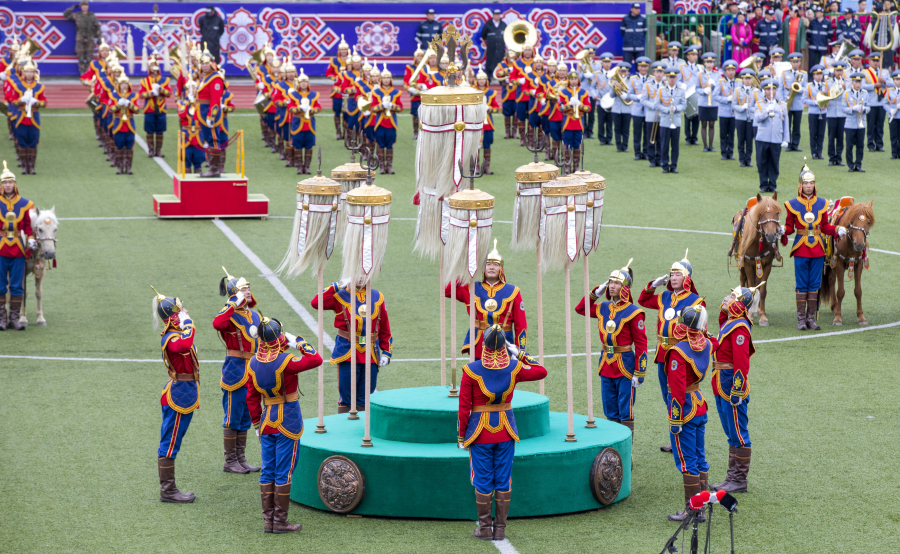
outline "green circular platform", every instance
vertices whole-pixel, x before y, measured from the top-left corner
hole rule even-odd
[[[476,518],[473,488],[471,484],[468,452],[458,449],[456,439],[458,399],[447,397],[447,387],[425,387],[380,391],[371,396],[371,431],[373,447],[361,447],[364,428],[363,412],[358,420],[349,420],[344,413],[325,417],[326,433],[315,434],[317,418],[306,419],[291,491],[291,499],[307,506],[328,510],[318,494],[318,469],[324,460],[335,455],[346,456],[358,466],[365,479],[365,494],[360,504],[349,513],[364,515],[472,520]],[[630,495],[631,469],[631,433],[626,427],[600,419],[596,420],[597,429],[585,429],[586,416],[575,414],[574,425],[577,442],[566,442],[567,413],[550,412],[547,396],[517,390],[512,403],[521,440],[516,446],[513,466],[510,517],[538,516],[584,511],[603,507],[592,494],[589,482],[590,470],[596,456],[606,447],[613,447],[622,458],[622,483],[616,502]]]

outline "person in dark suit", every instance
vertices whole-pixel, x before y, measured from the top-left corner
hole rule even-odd
[[[486,58],[486,72],[488,76],[492,76],[495,68],[504,58],[506,49],[504,39],[504,33],[507,26],[502,19],[502,10],[494,8],[492,19],[485,22],[475,36],[476,42],[481,44],[484,49]]]
[[[211,4],[206,7],[206,13],[198,19],[198,25],[200,32],[201,42],[205,44],[217,66],[220,62],[220,46],[219,41],[224,32],[225,22],[218,14],[214,6]]]

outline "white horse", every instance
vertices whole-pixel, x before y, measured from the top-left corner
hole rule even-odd
[[[34,274],[35,282],[36,313],[37,317],[36,325],[43,326],[47,324],[42,312],[42,284],[45,273],[53,267],[56,254],[56,249],[58,222],[54,207],[48,210],[32,209],[29,213],[35,238],[38,244],[37,249],[26,263],[25,275]],[[28,324],[26,316],[25,302],[23,302],[19,322],[23,326]]]

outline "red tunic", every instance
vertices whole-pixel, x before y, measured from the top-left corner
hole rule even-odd
[[[180,333],[180,336],[173,338],[166,343],[165,349],[169,364],[176,373],[183,374],[193,374],[196,367],[197,369],[195,356],[192,352],[195,329],[191,321],[187,320],[185,329],[177,329],[176,332]],[[167,398],[167,392],[164,390],[160,400],[161,406],[169,406]]]
[[[31,202],[26,200],[27,204],[19,210],[14,210],[16,204],[19,203],[21,197],[17,194],[9,198],[0,193],[0,209],[2,209],[2,213],[0,217],[11,211],[18,216],[21,215],[22,219],[16,225],[17,230],[24,232],[27,238],[33,238],[33,232],[30,220],[30,209],[34,206]],[[8,257],[12,258],[25,257],[25,246],[21,239],[21,234],[17,233],[12,239],[7,239],[4,231],[0,237],[0,256]],[[7,224],[4,219],[3,225],[0,225],[0,230]]]
[[[349,302],[345,305],[335,291],[335,285],[331,285],[322,292],[323,304],[323,310],[335,311],[334,328],[341,332],[349,333],[348,321],[351,320]],[[379,348],[386,353],[392,353],[392,338],[389,319],[384,302],[378,307],[373,301],[373,313],[378,310],[372,325],[377,331]],[[336,364],[349,359],[349,351],[337,356],[338,352],[333,352],[331,363]],[[365,364],[365,348],[357,344],[356,361],[361,364]],[[357,308],[365,303],[365,292],[357,292]],[[357,340],[362,329],[362,318],[357,316],[356,336]],[[320,295],[316,295],[311,302],[311,307],[317,310]],[[379,360],[375,359],[376,351],[373,347],[373,362],[377,364]],[[379,298],[384,299],[383,294]]]
[[[687,403],[687,387],[699,382],[700,379],[692,369],[687,360],[676,350],[672,349],[667,351],[666,368],[668,387],[672,398],[678,401],[682,407]],[[701,416],[707,413],[707,404],[704,399],[702,404],[695,403],[696,410],[691,417]],[[678,362],[674,371],[672,369],[673,362]],[[711,340],[713,350],[716,346],[716,342]],[[682,416],[687,417],[688,413]]]
[[[319,353],[305,354],[299,357],[294,355],[281,374],[283,381],[278,393],[283,396],[298,392],[298,374],[304,371],[318,367],[322,364],[322,358]],[[247,388],[248,392],[247,401],[252,423],[255,425],[259,423],[262,416],[262,395],[254,385],[254,378],[248,379]],[[260,430],[260,434],[275,434],[281,432],[275,427],[267,425]]]
[[[515,345],[520,348],[526,348],[527,334],[527,319],[521,294],[517,287],[508,285],[513,288],[513,292],[505,298],[500,299],[498,308],[493,313],[493,323],[498,323],[505,327],[509,326],[514,332]],[[485,322],[486,318],[485,307],[485,301],[479,296],[477,287],[481,287],[488,298],[494,298],[507,284],[503,282],[498,282],[493,285],[483,282],[475,282],[476,296],[479,300],[475,316],[476,322]],[[456,291],[456,300],[466,305],[466,310],[468,315],[470,308],[469,286],[465,284],[457,284]],[[483,342],[483,331],[476,328],[476,341],[475,359],[481,359]],[[445,286],[445,298],[451,298],[451,282]],[[464,344],[461,352],[465,354],[469,352],[468,344]]]
[[[246,337],[242,335],[231,321],[231,318],[235,311],[234,307],[230,304],[226,304],[222,312],[215,317],[213,321],[213,326],[219,333],[227,349],[232,350],[241,350],[245,352],[251,353],[255,352],[255,346],[253,342]],[[258,304],[251,293],[251,301],[245,306],[252,308]],[[240,340],[241,346],[238,345]]]
[[[40,103],[32,105],[32,111],[36,113],[39,108],[47,107],[47,100],[44,94],[44,87],[39,82],[35,81],[27,82],[23,78],[21,82],[25,89],[30,89],[38,91],[32,93],[34,97]],[[5,98],[8,103],[15,103],[20,101],[20,92],[11,86],[5,86]],[[32,118],[26,116],[26,108],[23,104],[20,108],[22,113],[21,120],[17,125],[22,125],[39,126],[34,122]],[[22,90],[21,93],[24,94],[26,90]],[[11,81],[7,78],[6,82]]]
[[[647,340],[644,321],[645,317],[644,312],[638,309],[632,318],[623,324],[613,340],[616,346],[627,346],[634,345],[635,367],[629,368],[631,373],[642,370],[639,365],[642,357],[647,351]],[[612,378],[623,377],[623,373],[618,365],[621,361],[621,353],[617,353],[614,357],[608,360],[604,357],[599,373],[603,376]],[[599,319],[599,311],[600,305],[592,293],[589,298],[591,311],[590,315],[591,319]],[[576,312],[580,315],[585,316],[585,299],[583,298],[576,308]],[[613,305],[619,308],[623,308],[631,304],[620,300]],[[604,331],[600,332],[602,340]]]
[[[157,78],[149,76],[141,80],[141,87],[139,91],[139,96],[146,100],[143,113],[167,113],[166,105],[167,99],[171,94],[171,88],[169,82],[169,78],[161,76]],[[152,96],[152,90],[153,84],[159,84],[158,96]]]
[[[798,244],[796,249],[791,254],[791,256],[805,258],[824,257],[825,253],[821,240],[817,240],[815,245],[811,247],[805,241]],[[785,233],[782,237],[782,244],[787,246],[788,242],[787,237],[792,234],[798,229],[803,230],[807,228],[804,222],[799,220],[796,215],[790,209],[786,209],[786,214]],[[818,225],[819,229],[823,235],[837,237],[837,227],[828,223],[828,213],[824,212]],[[797,197],[801,203],[807,206],[807,211],[811,211],[812,204],[817,200],[816,196],[808,198],[801,195]]]
[[[751,338],[749,330],[741,325],[729,333],[714,349],[715,361],[722,363],[732,363],[735,371],[741,374],[743,383],[747,382],[749,372],[751,351]],[[719,373],[714,369],[712,384],[714,394],[725,399],[730,399],[730,389],[726,391],[722,390],[719,381]],[[720,329],[728,320],[728,314],[724,311],[720,311],[719,318]]]

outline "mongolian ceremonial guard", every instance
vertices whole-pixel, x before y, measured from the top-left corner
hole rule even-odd
[[[304,426],[299,400],[298,373],[322,366],[322,356],[301,337],[286,333],[277,319],[262,318],[259,326],[258,349],[247,365],[247,372],[250,377],[247,396],[251,419],[260,441],[262,464],[262,472],[259,480],[265,532],[279,534],[300,531],[302,526],[288,521],[292,475],[296,466],[298,449]],[[287,352],[288,348],[296,348],[302,356],[296,356]]]
[[[290,128],[292,149],[294,158],[293,165],[297,165],[297,174],[310,174],[311,170],[312,152],[316,144],[316,124],[315,115],[322,110],[319,100],[319,93],[311,90],[309,86],[309,78],[302,69],[295,81],[296,87],[289,90],[291,121]]]
[[[735,89],[732,107],[735,114],[735,126],[737,134],[737,146],[739,157],[740,167],[752,167],[751,159],[753,152],[754,132],[753,115],[757,101],[756,97],[758,92],[752,85],[754,74],[753,70],[746,68],[740,72],[742,84]]]
[[[885,98],[885,107],[889,115],[888,119],[889,123],[889,135],[891,147],[891,159],[900,159],[900,119],[897,118],[897,113],[900,108],[900,70],[896,70],[892,72],[892,76],[894,87],[889,89]]]
[[[334,327],[338,331],[330,363],[338,366],[338,384],[339,392],[338,413],[346,413],[351,411],[351,379],[355,378],[357,383],[355,405],[357,411],[363,411],[365,406],[365,368],[366,340],[372,340],[372,349],[370,393],[375,391],[379,368],[389,365],[392,354],[392,335],[384,297],[377,289],[370,289],[372,296],[372,313],[367,318],[365,286],[355,290],[357,314],[351,315],[351,294],[349,281],[331,284],[321,295],[316,295],[311,302],[312,308],[318,309],[319,298],[322,297],[323,309],[335,312]],[[356,344],[350,345],[349,321],[354,321]],[[352,377],[350,357],[354,350],[357,363],[357,374]]]
[[[419,129],[418,110],[421,103],[421,90],[417,84],[412,82],[411,79],[422,59],[425,53],[420,47],[417,47],[414,56],[414,60],[412,64],[406,66],[403,80],[404,86],[410,95],[410,113],[412,121],[414,140],[418,138]]]
[[[488,75],[484,72],[483,68],[479,68],[476,77],[476,83],[475,88],[485,92],[485,103],[488,107],[488,112],[484,124],[482,139],[482,156],[483,160],[482,169],[483,174],[490,175],[494,173],[490,170],[491,153],[491,149],[494,138],[494,133],[493,114],[499,113],[501,109],[498,100],[499,95],[496,90],[492,89],[488,86]],[[548,113],[550,102],[546,102],[544,109]],[[541,117],[548,117],[545,114]]]
[[[699,111],[700,133],[704,148],[702,152],[714,152],[715,124],[719,113],[717,100],[714,96],[714,92],[717,88],[722,78],[715,69],[716,55],[711,52],[703,53],[703,67],[698,75],[696,88],[699,95],[698,104]]]
[[[799,147],[801,132],[801,122],[804,106],[802,100],[802,94],[792,89],[798,88],[801,92],[808,82],[807,73],[799,68],[803,57],[799,52],[792,52],[788,57],[792,69],[783,72],[778,84],[778,101],[787,103],[789,126],[790,130],[787,152],[802,151]],[[795,87],[795,83],[800,87]]]
[[[272,153],[277,152],[275,122],[276,106],[272,99],[274,94],[274,84],[280,64],[273,50],[268,45],[265,50],[266,60],[265,71],[260,71],[256,74],[260,81],[257,84],[264,98],[261,102],[262,106],[263,138],[266,147],[270,148]]]
[[[668,418],[672,453],[678,470],[682,473],[686,510],[667,516],[672,521],[682,521],[688,517],[688,504],[692,496],[708,489],[708,466],[705,453],[705,429],[707,421],[707,404],[699,386],[710,367],[711,354],[716,345],[706,335],[707,312],[700,304],[683,308],[673,331],[674,338],[679,341],[666,351],[665,362],[668,390]]]
[[[611,111],[615,136],[616,152],[627,152],[627,148],[629,140],[629,132],[633,101],[629,100],[629,87],[621,87],[623,88],[614,90],[613,98],[614,102]],[[631,65],[624,62],[619,62],[616,69],[618,76],[622,83],[627,83]]]
[[[729,445],[729,465],[725,480],[721,484],[709,486],[711,490],[723,490],[729,493],[746,492],[751,455],[751,443],[748,428],[749,382],[750,358],[754,352],[751,335],[752,325],[748,312],[753,304],[758,301],[757,287],[751,288],[736,287],[722,302],[719,320],[720,329],[713,357],[712,387],[720,420]]]
[[[343,129],[345,125],[342,121],[343,101],[343,94],[342,90],[343,74],[347,69],[347,61],[350,55],[350,49],[342,34],[338,49],[337,55],[330,60],[328,68],[326,70],[326,77],[334,82],[330,96],[332,100],[332,108],[334,115],[334,123],[337,141],[343,139]]]
[[[403,110],[400,89],[394,88],[392,75],[385,65],[380,74],[380,84],[373,90],[371,102],[375,132],[375,140],[378,147],[377,154],[380,159],[381,174],[393,174],[392,165],[394,152],[393,147],[397,137],[397,114]]]
[[[844,127],[846,136],[846,159],[849,172],[866,172],[860,167],[863,159],[866,134],[866,119],[870,109],[868,105],[869,94],[863,88],[864,75],[860,72],[853,72],[850,77],[852,85],[842,96],[841,108],[846,116]],[[854,159],[854,149],[857,154]]]
[[[104,133],[101,129],[101,113],[104,105],[102,100],[103,88],[102,82],[106,75],[107,71],[107,59],[110,53],[110,47],[101,39],[98,49],[98,59],[91,61],[87,68],[80,77],[81,83],[91,90],[91,96],[89,100],[92,104],[92,108],[95,130],[98,141],[102,142]]]
[[[560,91],[559,96],[560,109],[564,117],[562,126],[563,132],[563,142],[565,147],[573,151],[574,167],[578,167],[581,155],[581,146],[583,139],[583,127],[581,114],[591,109],[587,92],[580,88],[580,81],[574,67],[568,72],[568,86]]]
[[[243,474],[259,471],[260,467],[250,466],[245,457],[247,434],[251,424],[247,399],[248,395],[247,382],[249,377],[246,368],[247,362],[255,355],[261,319],[260,315],[252,309],[258,304],[250,291],[250,284],[243,278],[236,278],[226,274],[219,285],[219,294],[228,298],[224,307],[213,320],[213,326],[219,334],[226,347],[226,355],[222,370],[220,385],[222,390],[224,449],[224,472]]]
[[[649,136],[644,133],[645,121],[645,109],[640,100],[641,95],[645,94],[645,89],[649,79],[648,72],[651,61],[648,57],[642,56],[636,59],[637,74],[630,77],[628,98],[632,102],[631,109],[631,119],[633,123],[635,161],[646,160],[647,156]]]
[[[528,125],[526,135],[526,145],[530,146],[534,139],[534,131],[541,128],[540,113],[541,103],[545,98],[544,87],[544,83],[546,75],[543,58],[536,54],[531,67],[531,71],[526,74],[525,79],[525,83],[522,87],[524,93],[528,99],[528,108],[527,112],[528,120]]]
[[[37,66],[29,58],[22,67],[21,75],[11,72],[8,78],[4,81],[5,97],[8,104],[15,107],[13,122],[15,141],[18,151],[23,174],[35,174],[35,166],[38,146],[40,139],[40,109],[47,106],[47,100],[44,94],[44,85],[36,79]]]
[[[659,90],[655,104],[655,109],[659,114],[660,156],[660,163],[664,173],[678,173],[677,168],[679,153],[679,135],[681,124],[681,116],[686,106],[685,91],[677,85],[677,80],[680,73],[679,69],[670,65],[666,71],[666,85]]]
[[[820,108],[816,100],[817,94],[825,92],[826,86],[823,80],[824,67],[820,65],[815,65],[809,70],[813,78],[803,87],[802,102],[807,108],[810,147],[812,159],[823,160],[822,153],[824,144],[826,125],[826,111]]]
[[[199,365],[194,345],[195,329],[189,314],[178,297],[167,297],[157,293],[154,302],[154,327],[158,327],[158,319],[162,320],[163,326],[161,342],[162,358],[169,377],[162,391],[160,402],[162,409],[161,437],[157,455],[160,486],[160,501],[173,503],[189,503],[194,501],[195,495],[191,492],[182,493],[175,485],[175,460],[193,416],[193,412],[199,408]]]
[[[659,129],[660,116],[657,106],[657,98],[661,89],[665,86],[664,79],[665,66],[663,62],[658,61],[651,64],[652,78],[647,81],[644,92],[640,99],[645,111],[645,135],[647,139],[647,150],[645,159],[648,159],[650,168],[660,166]]]
[[[198,85],[197,98],[199,105],[199,111],[200,135],[207,153],[209,166],[209,171],[201,174],[201,177],[218,177],[224,169],[228,137],[225,125],[225,114],[222,108],[222,96],[225,91],[225,84],[222,75],[217,69],[212,56],[209,51],[205,50],[201,58],[201,78]]]
[[[883,140],[885,115],[884,98],[887,90],[893,86],[889,70],[882,68],[882,53],[873,50],[869,55],[869,67],[862,71],[864,79],[863,89],[868,92],[867,105],[869,109],[867,113],[866,126],[868,152],[884,152],[884,144]],[[894,50],[888,50],[892,56]]]
[[[181,134],[184,147],[184,162],[186,171],[200,174],[205,158],[199,132],[198,112],[194,110],[191,102],[179,99],[176,103],[178,112]],[[193,81],[189,81],[185,88],[189,95],[193,96],[196,85]]]
[[[515,102],[516,92],[516,83],[511,76],[515,69],[516,52],[513,50],[508,50],[506,54],[506,58],[498,64],[493,73],[494,78],[498,80],[500,84],[500,101],[504,118],[505,128],[505,139],[515,138],[517,127],[514,120],[516,106]]]
[[[669,348],[677,343],[680,338],[676,338],[674,332],[678,322],[677,318],[686,308],[694,306],[705,306],[698,293],[692,278],[692,266],[686,257],[687,251],[684,259],[673,264],[668,274],[653,280],[641,291],[638,301],[639,305],[645,308],[658,310],[657,333],[657,343],[655,361],[658,367],[658,374],[662,397],[668,408],[669,407],[666,371],[666,355]],[[655,288],[666,285],[666,290],[659,294],[655,294]],[[664,452],[671,452],[671,447],[667,445],[660,448]]]
[[[563,127],[564,119],[559,100],[562,89],[568,86],[568,70],[565,63],[559,63],[557,68],[556,79],[552,86],[553,94],[557,98],[552,98],[548,101],[546,109],[549,131],[550,140],[552,140],[551,151],[551,159],[558,160],[557,155],[560,151],[560,146],[563,139]]]
[[[33,202],[20,196],[17,186],[16,177],[7,167],[7,162],[3,160],[3,171],[0,175],[0,201],[2,201],[2,235],[0,235],[0,332],[10,327],[15,330],[24,330],[25,326],[19,323],[21,308],[24,300],[25,282],[26,248],[33,251],[38,247],[32,229],[29,210],[33,209]],[[7,316],[6,294],[10,295],[9,312]],[[22,234],[27,239],[22,241]]]
[[[482,356],[464,367],[459,392],[458,447],[469,450],[472,483],[475,490],[478,524],[472,536],[484,540],[504,540],[511,495],[511,481],[515,444],[519,439],[514,414],[511,405],[516,383],[541,380],[547,376],[547,371],[525,352],[507,343],[503,329],[497,323],[484,331]],[[491,517],[494,500],[496,504],[495,518]]]
[[[526,45],[523,50],[521,55],[515,62],[514,71],[511,77],[517,84],[516,97],[516,117],[520,138],[520,146],[526,145],[526,126],[528,118],[529,97],[526,85],[528,75],[532,70],[532,64],[535,62],[533,46]]]
[[[596,108],[596,116],[598,124],[598,138],[601,145],[611,145],[613,138],[613,114],[608,110],[601,108],[597,108],[601,99],[608,94],[612,94],[611,82],[608,75],[612,65],[613,55],[607,51],[600,55],[600,67],[596,68],[596,62],[594,63],[590,74],[584,73],[582,77],[582,87],[590,93],[592,109]],[[593,119],[589,114],[588,119],[592,133]],[[560,64],[564,66],[564,62],[560,59]]]
[[[273,83],[272,101],[276,106],[275,119],[276,149],[280,160],[285,160],[291,157],[289,133],[288,93],[292,80],[290,74],[295,72],[295,69],[288,58],[284,58],[281,63],[278,69],[277,79]]]
[[[737,63],[733,60],[728,60],[723,65],[725,75],[716,85],[713,95],[713,100],[718,106],[717,114],[720,122],[720,147],[722,160],[733,160],[734,142],[734,135],[736,123],[735,112],[735,98],[738,86],[735,77]],[[710,132],[709,136],[710,152],[712,149],[714,127]],[[704,145],[707,140],[704,136]]]
[[[633,271],[627,266],[619,270],[613,271],[607,281],[594,289],[589,296],[590,317],[598,320],[598,328],[604,351],[600,357],[598,372],[601,378],[601,391],[604,414],[609,421],[617,422],[628,427],[634,436],[634,402],[637,388],[643,384],[648,364],[644,312],[634,305],[630,291],[633,281]],[[576,308],[577,314],[586,315],[585,299],[583,298]],[[596,302],[603,294],[608,301]]]
[[[702,69],[697,63],[700,51],[700,46],[693,45],[685,49],[685,53],[686,63],[682,64],[680,68],[680,73],[678,81],[686,88],[697,87],[698,83],[698,77]],[[684,123],[685,127],[685,141],[686,145],[697,145],[697,135],[699,127],[699,115],[697,114],[692,117],[685,117]]]
[[[757,101],[753,119],[757,125],[756,139],[757,155],[757,166],[760,182],[760,191],[765,192],[775,192],[777,188],[781,149],[787,147],[789,136],[788,112],[786,104],[776,99],[776,92],[777,84],[771,79],[767,79],[761,83],[765,97]]]
[[[503,269],[503,259],[497,250],[495,241],[494,248],[487,256],[482,281],[474,285],[476,310],[475,319],[475,360],[482,358],[483,336],[487,328],[497,325],[503,330],[507,343],[524,350],[526,346],[527,319],[523,300],[518,287],[507,283]],[[456,299],[467,307],[467,314],[471,308],[468,284],[456,283]],[[461,351],[464,355],[469,353],[471,338],[467,332]],[[451,282],[445,288],[445,297],[451,298]]]
[[[162,77],[158,59],[153,55],[148,64],[148,76],[142,80],[139,95],[145,102],[143,111],[144,117],[144,127],[149,157],[164,157],[161,151],[164,135],[167,129],[167,99],[172,92],[168,77]]]
[[[828,144],[829,166],[844,166],[842,158],[844,148],[845,122],[847,117],[842,108],[843,96],[842,91],[840,96],[828,102],[826,114],[826,123],[828,134]],[[849,80],[844,77],[846,62],[839,61],[832,64],[833,77],[825,85],[825,94],[830,94],[837,89],[845,91],[850,88]]]
[[[341,85],[343,93],[344,113],[347,130],[360,130],[360,111],[357,102],[357,98],[360,93],[359,89],[356,84],[362,77],[362,57],[357,54],[355,50],[351,58],[350,67],[343,72],[343,80]]]
[[[132,91],[131,83],[127,76],[121,75],[117,81],[117,89],[110,97],[110,110],[112,117],[111,133],[115,139],[117,174],[132,174],[131,170],[133,159],[135,137],[134,116],[141,109],[138,104],[139,96]]]
[[[841,238],[848,232],[844,227],[831,225],[828,221],[828,200],[817,197],[815,176],[804,163],[800,174],[797,198],[785,202],[786,222],[781,231],[781,244],[787,246],[788,236],[796,232],[790,256],[794,258],[796,300],[798,320],[798,330],[820,330],[816,321],[819,301],[818,297],[824,265],[825,251],[825,235]]]

